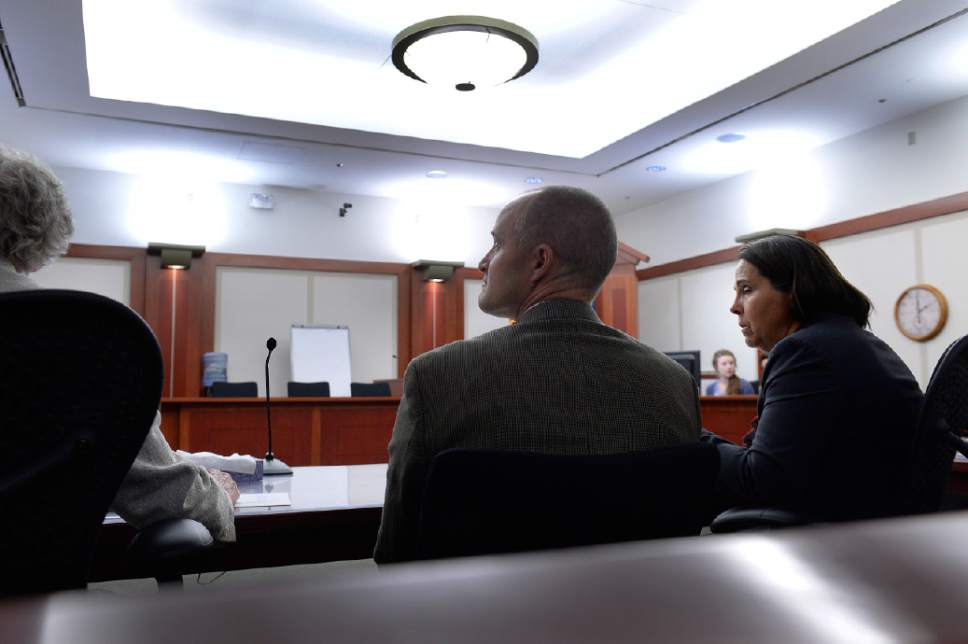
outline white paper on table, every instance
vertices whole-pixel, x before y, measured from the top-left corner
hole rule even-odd
[[[247,507],[291,506],[291,499],[289,494],[285,492],[275,492],[273,493],[247,493],[241,494],[235,504],[238,508]]]

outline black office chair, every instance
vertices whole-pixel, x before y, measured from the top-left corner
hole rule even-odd
[[[102,296],[84,292],[56,290],[41,290],[0,294],[0,355],[4,356],[0,376],[0,504],[7,517],[0,535],[0,594],[44,592],[85,586],[98,531],[110,504],[148,432],[160,401],[163,369],[158,344],[145,322],[128,307]]]
[[[258,393],[257,382],[213,382],[210,391],[210,397],[257,397]]]
[[[426,481],[419,519],[417,557],[427,559],[525,551],[645,539],[698,535],[708,516],[719,465],[718,451],[711,445],[693,444],[649,451],[611,455],[562,456],[498,450],[452,449],[435,456]]]
[[[956,449],[968,457],[968,442],[964,437],[968,432],[968,335],[951,344],[942,355],[935,367],[926,390],[912,446],[912,455],[908,475],[908,498],[902,499],[897,514],[918,514],[937,511],[941,506],[945,487]],[[813,518],[801,512],[777,508],[761,507],[741,507],[728,509],[715,518],[710,527],[712,532],[719,534],[751,530],[773,530],[805,525],[813,523]]]
[[[134,577],[154,577],[159,585],[166,584],[173,586],[182,586],[183,575],[196,569],[195,565],[209,548],[215,547],[215,541],[206,527],[195,520],[183,518],[174,518],[158,521],[140,530],[128,545],[127,558]]]
[[[330,397],[330,388],[329,383],[325,381],[319,382],[297,382],[289,381],[287,388],[287,393],[289,397]]]
[[[915,439],[912,463],[912,483],[908,511],[912,513],[935,512],[941,507],[946,482],[950,474],[955,450],[968,457],[968,442],[964,438],[968,433],[968,335],[954,342],[945,350],[935,367],[926,390]]]
[[[391,395],[389,383],[384,382],[370,383],[354,383],[350,384],[351,392],[351,397],[385,397]]]

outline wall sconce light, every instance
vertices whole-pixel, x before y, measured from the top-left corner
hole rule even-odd
[[[735,236],[735,242],[743,244],[755,241],[767,237],[777,235],[787,235],[801,237],[803,236],[803,231],[791,229],[779,228],[771,228],[771,229]]]
[[[189,269],[191,265],[191,261],[193,257],[200,257],[206,250],[204,246],[197,246],[181,245],[162,243],[155,243],[153,242],[148,244],[148,255],[161,255],[161,268],[184,269]]]
[[[419,260],[410,264],[419,274],[422,281],[441,282],[447,281],[453,275],[455,268],[460,268],[465,265],[461,262],[452,262],[429,260]]]

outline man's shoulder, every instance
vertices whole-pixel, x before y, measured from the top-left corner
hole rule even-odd
[[[424,353],[414,358],[411,362],[419,367],[429,366],[463,358],[471,353],[493,350],[509,340],[510,336],[514,333],[513,327],[509,326],[493,330],[472,338],[453,341]]]

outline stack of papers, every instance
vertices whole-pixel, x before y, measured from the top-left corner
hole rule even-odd
[[[235,504],[236,508],[255,507],[287,506],[291,505],[290,495],[285,492],[272,492],[274,493],[241,494]]]
[[[217,469],[229,473],[237,482],[242,482],[261,479],[263,474],[263,459],[257,459],[249,455],[232,454],[231,456],[224,456],[209,452],[200,452],[192,453],[179,450],[175,453],[183,459],[205,468]]]

